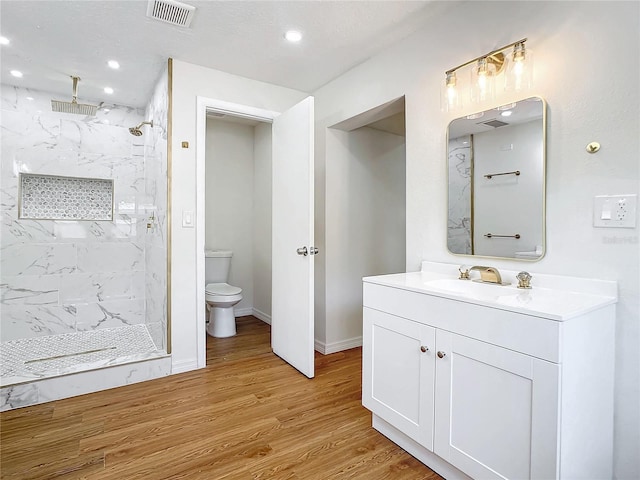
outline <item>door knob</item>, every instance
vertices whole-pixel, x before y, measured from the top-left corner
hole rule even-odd
[[[319,249],[316,247],[310,247],[310,255],[317,255],[319,253]]]
[[[426,352],[429,350],[427,346],[421,346],[420,348],[421,352],[425,353]]]
[[[306,246],[302,247],[297,249],[297,254],[299,255],[306,256],[308,255],[308,251]]]
[[[437,354],[438,358],[442,359],[443,358],[446,356],[446,353],[442,351],[438,351]]]

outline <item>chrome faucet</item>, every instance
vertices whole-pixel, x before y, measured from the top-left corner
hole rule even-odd
[[[481,281],[487,283],[502,284],[502,279],[500,274],[497,268],[493,267],[481,266],[474,266],[469,269],[472,270],[476,270],[480,272]]]

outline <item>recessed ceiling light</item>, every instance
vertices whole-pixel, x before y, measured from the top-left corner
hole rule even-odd
[[[113,94],[114,92],[113,88],[109,87],[105,87],[104,90],[105,93],[109,94]]]
[[[10,43],[9,39],[3,36],[0,36],[0,45],[8,45]]]
[[[23,73],[19,71],[15,70],[10,71],[10,73],[11,75],[18,78],[22,78],[23,77]]]
[[[294,43],[299,42],[302,38],[302,34],[300,31],[294,30],[290,30],[286,32],[284,36],[287,41]]]
[[[114,60],[110,60],[107,62],[109,67],[113,69],[118,69],[120,68],[120,64],[116,61]]]
[[[501,113],[501,116],[507,117],[512,115],[513,112],[509,110],[507,111],[505,111]]]
[[[26,99],[30,101],[33,101],[34,99],[33,97],[29,96],[27,96]]]

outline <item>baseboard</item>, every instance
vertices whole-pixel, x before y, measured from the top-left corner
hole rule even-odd
[[[172,362],[171,369],[171,374],[177,374],[186,372],[198,369],[197,359],[190,359],[188,360],[176,361]]]
[[[252,311],[252,315],[264,322],[270,325],[271,325],[271,316],[253,307]]]
[[[314,346],[315,350],[325,355],[353,348],[362,346],[362,336],[352,338],[328,344],[315,339]]]
[[[251,307],[245,307],[247,308],[237,309],[239,308],[234,308],[234,315],[235,317],[239,317],[253,315],[253,310],[255,310]]]

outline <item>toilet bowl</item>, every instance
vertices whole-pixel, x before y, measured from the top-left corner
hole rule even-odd
[[[214,283],[206,285],[205,291],[205,298],[207,305],[209,323],[208,321],[207,333],[212,336],[218,338],[230,337],[236,335],[236,325],[234,311],[234,306],[242,300],[242,289],[225,283]]]
[[[236,328],[234,310],[234,306],[242,300],[242,288],[227,284],[233,252],[228,250],[212,250],[206,249],[205,254],[205,296],[208,322],[207,333],[212,336],[222,338],[236,335]]]

